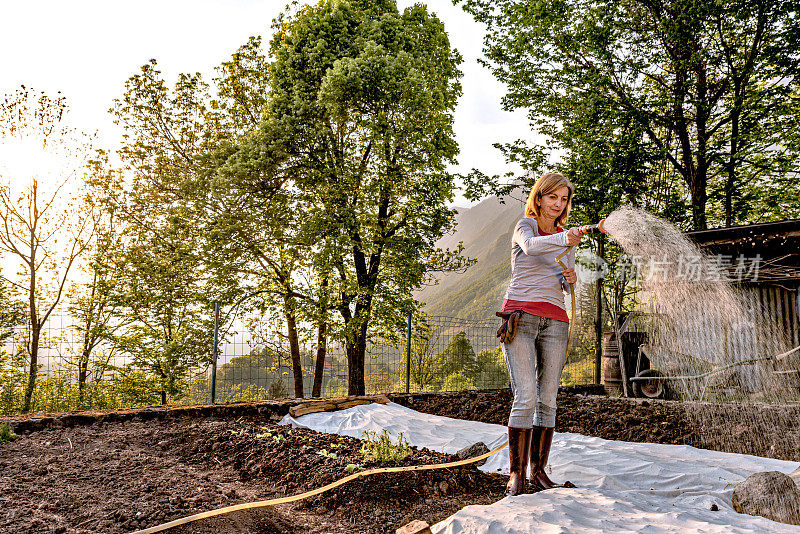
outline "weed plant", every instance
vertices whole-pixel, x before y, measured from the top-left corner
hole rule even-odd
[[[379,436],[377,432],[372,432],[368,430],[364,430],[364,443],[361,448],[361,452],[366,461],[389,462],[393,462],[403,460],[413,453],[407,441],[401,432],[396,443],[392,442],[391,436],[385,428]]]
[[[0,427],[0,444],[7,442],[13,441],[19,437],[13,432],[13,431],[8,423],[3,423]]]

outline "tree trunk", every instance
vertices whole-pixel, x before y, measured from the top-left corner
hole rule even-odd
[[[367,336],[368,324],[368,318],[370,313],[371,303],[368,298],[368,303],[357,302],[353,320],[357,321],[351,335],[348,335],[347,340],[348,370],[349,376],[348,395],[365,395],[365,360]]]
[[[85,348],[79,361],[78,378],[79,400],[80,405],[83,405],[85,391],[85,387],[87,379],[88,373],[88,361],[89,357],[88,353]]]
[[[365,395],[365,385],[364,368],[366,343],[361,339],[361,336],[356,336],[356,340],[348,338],[346,350],[348,359],[348,395]]]
[[[312,397],[321,397],[322,393],[321,392],[326,354],[327,330],[327,323],[324,319],[320,321],[318,328],[317,352],[315,365],[314,380],[312,388]]]
[[[706,176],[699,176],[699,172],[694,178],[690,188],[692,200],[692,217],[694,230],[707,230],[706,207],[707,201],[706,180]]]
[[[602,309],[603,310],[602,300],[603,296],[603,279],[598,277],[596,281],[596,291],[595,295],[596,301],[595,334],[596,338],[594,374],[594,380],[597,385],[602,383],[601,369],[602,357],[603,325]],[[602,233],[598,240],[598,256],[604,260],[604,247],[605,237]]]
[[[296,318],[293,309],[291,298],[287,296],[285,299],[285,315],[287,323],[288,334],[290,346],[290,352],[292,363],[292,367],[294,378],[294,398],[300,398],[304,397],[304,390],[302,368],[300,355],[299,340],[297,331]]]
[[[30,319],[31,333],[29,374],[24,396],[22,412],[25,413],[30,412],[32,396],[36,381],[38,370],[38,354],[41,329],[43,325],[40,323],[37,311],[35,298],[36,294],[36,263],[35,235],[31,234],[31,249],[29,266],[30,274],[28,301]]]
[[[30,360],[28,380],[25,391],[22,411],[25,413],[29,412],[31,408],[32,395],[34,390],[38,371],[38,355],[40,335],[41,328],[36,323],[32,327],[30,351]]]
[[[738,83],[733,91],[735,91],[735,102],[734,109],[731,113],[731,131],[730,150],[725,188],[725,227],[729,227],[733,225],[733,212],[732,201],[736,186],[736,162],[738,155],[739,125],[740,109],[741,108]]]
[[[323,379],[325,358],[326,358],[327,328],[327,297],[326,292],[328,285],[328,277],[324,275],[321,281],[320,312],[318,328],[317,351],[312,389],[312,397],[321,397],[322,393],[321,391]]]
[[[79,400],[80,405],[83,405],[86,381],[88,376],[88,365],[91,353],[91,341],[89,338],[89,329],[92,325],[90,320],[87,325],[87,329],[84,333],[83,343],[80,358],[78,362],[78,378]]]

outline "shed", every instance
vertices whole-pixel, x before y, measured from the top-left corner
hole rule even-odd
[[[774,222],[688,232],[688,236],[711,255],[719,259],[719,263],[727,269],[729,279],[740,287],[748,300],[757,305],[763,315],[762,319],[778,326],[785,332],[786,339],[782,342],[775,340],[780,345],[785,345],[787,349],[800,345],[800,300],[798,290],[800,286],[800,218]],[[741,269],[743,259],[746,268]]]

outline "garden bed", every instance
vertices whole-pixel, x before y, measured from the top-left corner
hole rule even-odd
[[[321,486],[348,475],[348,465],[361,464],[357,469],[377,466],[363,460],[360,440],[276,425],[297,401],[248,403],[215,407],[154,408],[108,413],[33,416],[12,419],[10,424],[20,436],[16,441],[0,445],[0,532],[116,533],[133,531],[219,507],[295,494]],[[468,504],[486,504],[502,499],[505,477],[481,472],[473,466],[453,469],[376,475],[355,480],[313,499],[254,511],[242,512],[181,527],[173,532],[308,532],[312,533],[389,532],[413,519],[440,521]],[[740,406],[612,399],[573,389],[560,393],[557,430],[621,440],[691,445],[800,461],[800,406]],[[393,396],[394,401],[425,413],[505,424],[511,399],[509,390]],[[415,450],[412,456],[392,466],[452,461],[454,457],[426,450]],[[696,424],[703,418],[709,427]]]
[[[194,422],[136,421],[44,430],[30,433],[0,447],[0,481],[4,489],[0,499],[0,532],[119,533],[149,527],[200,512],[234,504],[291,495],[314,489],[346,476],[350,464],[361,464],[356,468],[454,461],[454,457],[427,450],[413,450],[413,455],[399,462],[377,464],[363,460],[360,440],[287,427],[255,419],[221,420],[211,418]],[[502,475],[486,474],[471,466],[443,470],[382,474],[357,479],[327,493],[303,501],[198,522],[172,530],[180,533],[224,531],[237,532],[386,533],[418,517],[441,520],[458,511],[466,502],[491,503],[502,497],[505,481]]]

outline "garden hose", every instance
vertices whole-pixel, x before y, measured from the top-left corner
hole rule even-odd
[[[568,357],[571,345],[571,340],[573,331],[573,327],[575,315],[575,301],[574,284],[570,283],[571,308],[570,311],[570,319],[568,337],[565,356],[565,363],[567,357]],[[575,247],[571,245],[555,258],[555,260],[565,271],[568,267],[560,260],[565,256]]]
[[[133,534],[148,534],[155,533],[202,519],[223,515],[238,511],[266,507],[300,500],[320,494],[335,488],[359,477],[381,473],[386,473],[429,470],[456,467],[476,463],[497,453],[507,446],[507,441],[494,450],[476,457],[458,461],[446,463],[398,467],[376,468],[352,474],[320,488],[296,495],[287,497],[234,505],[189,516],[156,526],[134,532]]]

